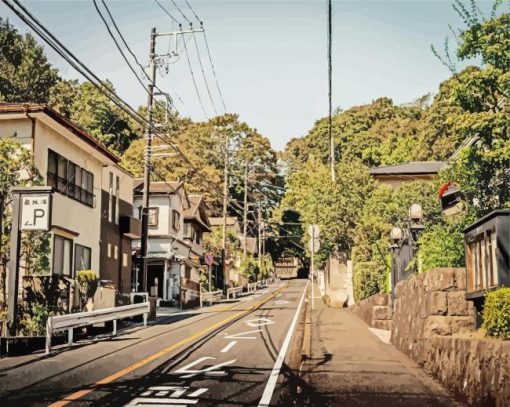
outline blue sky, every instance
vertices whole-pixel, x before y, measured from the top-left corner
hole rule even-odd
[[[326,0],[295,0],[291,1],[247,0],[224,1],[208,0],[188,0],[204,23],[219,82],[229,112],[238,113],[242,119],[270,139],[274,148],[283,149],[287,141],[306,134],[316,120],[327,113],[326,8]],[[449,72],[430,51],[431,43],[441,48],[444,38],[449,34],[448,25],[460,26],[461,22],[451,6],[451,0],[351,1],[333,0],[333,70],[333,104],[344,109],[385,96],[391,97],[397,103],[409,102],[429,92],[435,92],[440,82],[448,78]],[[55,34],[100,77],[110,79],[121,96],[134,106],[146,103],[146,95],[120,56],[94,8],[92,1],[65,1],[25,0],[24,4]],[[172,30],[172,23],[153,0],[106,0],[109,7],[127,41],[142,63],[147,64],[148,40],[151,27],[156,27],[159,32]],[[169,74],[157,78],[159,86],[173,95],[176,106],[182,115],[197,120],[205,120],[198,102],[184,52],[180,52],[180,59],[170,65]],[[203,103],[209,116],[215,115],[205,89],[192,37],[187,46]],[[214,83],[201,34],[196,36],[214,103],[219,111],[223,111]],[[48,51],[51,60],[66,78],[79,78],[77,74],[55,54]],[[11,22],[23,31],[27,28],[1,4],[0,16],[10,18]],[[178,19],[185,21],[169,0],[159,0]],[[163,52],[168,49],[168,38],[159,38],[158,51]],[[175,0],[191,21],[192,15],[183,0]],[[478,1],[482,10],[490,10],[491,1]]]

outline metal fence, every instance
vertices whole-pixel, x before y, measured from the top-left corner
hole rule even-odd
[[[51,340],[53,333],[68,330],[68,345],[72,345],[73,341],[73,329],[109,321],[113,321],[113,335],[117,335],[117,320],[134,316],[143,315],[144,325],[146,327],[150,308],[149,301],[144,303],[136,304],[106,309],[102,309],[88,312],[83,312],[49,317],[46,326],[46,354],[50,353],[51,349]]]

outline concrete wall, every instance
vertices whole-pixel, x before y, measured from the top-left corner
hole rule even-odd
[[[395,308],[391,340],[393,344],[427,370],[458,397],[473,405],[482,406],[510,406],[510,341],[482,340],[468,338],[474,329],[474,311],[471,303],[464,299],[466,289],[465,269],[442,268],[429,271],[398,283],[395,292]]]

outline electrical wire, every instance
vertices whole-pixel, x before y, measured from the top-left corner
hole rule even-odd
[[[17,0],[1,0],[4,4],[25,23],[59,55],[118,107],[129,115],[140,124],[147,126],[154,135],[167,144],[176,151],[189,168],[195,171],[200,178],[207,186],[215,191],[216,195],[229,201],[230,196],[223,194],[215,184],[201,173],[198,168],[194,166],[186,155],[163,133],[153,124],[151,123],[120,97],[116,93],[103,83],[101,79],[82,62],[34,16]],[[14,5],[15,3],[20,10],[17,9]],[[243,209],[238,204],[238,208]]]
[[[113,34],[105,18],[99,8],[96,0],[93,0],[93,3],[96,10],[104,24],[110,36],[114,42],[119,52],[131,71],[146,92],[149,93],[148,89],[145,85],[142,80],[134,69],[124,53],[117,40]],[[102,0],[103,4],[105,4],[104,0]],[[111,14],[110,17],[111,19]]]
[[[184,47],[189,69],[198,100],[201,107],[203,113],[207,120],[209,120],[209,118],[206,112],[201,98],[195,78],[191,63],[188,52],[186,44],[186,42],[183,42]]]
[[[25,23],[58,54],[102,93],[107,97],[118,107],[124,111],[140,124],[147,126],[156,136],[175,150],[188,165],[188,166],[196,171],[198,176],[207,183],[208,187],[213,188],[218,196],[225,197],[216,185],[199,172],[199,171],[173,142],[153,124],[148,121],[126,102],[119,97],[115,92],[110,89],[82,62],[68,49],[40,22],[17,0],[1,0],[5,5]],[[21,11],[16,8],[14,4],[18,7]]]
[[[197,21],[201,24],[202,24],[202,21],[201,20],[196,13],[187,0],[185,0],[185,2],[195,17]]]
[[[192,23],[183,12],[174,0],[170,0],[185,20],[192,26]]]
[[[204,82],[209,98],[210,101],[216,116],[218,115],[217,111],[216,106],[212,98],[207,79],[204,70],[202,62],[198,45],[195,34],[196,33],[192,32],[193,40],[194,40],[195,48],[197,52],[197,56],[199,64],[201,69],[202,75]]]
[[[157,5],[171,18],[171,20],[180,26],[181,26],[181,23],[165,8],[158,0],[154,0]]]
[[[146,79],[162,94],[167,94],[156,85],[155,81],[152,80],[145,70],[144,66],[140,62],[135,54],[125,39],[114,18],[105,0],[101,0],[104,7],[116,31],[125,47],[141,70]],[[96,6],[96,9],[105,23],[110,35],[116,44],[120,52],[123,53],[119,47],[101,13]],[[185,104],[182,100],[179,95],[176,95],[181,104]],[[170,115],[171,113],[169,110],[168,112]],[[94,0],[94,5],[96,1]]]
[[[212,70],[216,85],[220,98],[222,102],[223,108],[226,114],[227,110],[226,105],[220,88],[216,73],[215,67],[212,60],[211,54],[208,43],[206,33],[204,28],[204,31],[202,31],[204,38],[205,43],[208,56]]]

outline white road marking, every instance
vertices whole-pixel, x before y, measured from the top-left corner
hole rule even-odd
[[[207,360],[216,359],[213,357],[203,357],[179,369],[174,371],[173,374],[183,374],[180,378],[189,378],[193,377],[198,374],[215,375],[222,375],[226,373],[222,370],[217,370],[224,366],[230,365],[236,361],[236,358],[229,361],[208,367],[208,368],[196,370],[191,370],[190,368],[199,364]]]
[[[267,318],[256,318],[258,319],[249,320],[244,323],[252,327],[256,327],[263,326],[271,324],[274,324],[275,322]]]
[[[224,336],[224,339],[256,339],[256,337],[252,336],[246,337],[242,335],[244,335],[254,333],[261,332],[263,331],[259,329],[257,330],[250,331],[238,333],[236,334],[232,334]]]
[[[224,347],[221,351],[221,353],[225,353],[228,352],[231,348],[237,344],[237,341],[232,341]]]
[[[125,406],[134,406],[138,407],[159,405],[160,406],[169,406],[176,407],[181,406],[185,407],[191,404],[197,404],[199,396],[208,391],[208,388],[200,388],[187,395],[191,398],[181,398],[190,388],[186,386],[153,386],[143,393],[142,393],[140,397],[134,399],[128,404]],[[171,390],[173,392],[169,397],[165,397]],[[153,397],[147,397],[155,393]]]
[[[279,301],[274,301],[274,304],[279,305],[288,304],[289,302],[290,301],[282,300],[277,300]]]
[[[191,404],[197,404],[199,400],[197,399],[190,399],[168,398],[152,398],[140,397],[132,400],[126,407],[137,406],[137,407],[155,405],[172,405],[173,407],[180,406],[185,406]]]
[[[208,389],[206,388],[201,388],[190,394],[189,393],[189,397],[198,397],[202,394],[208,391]]]
[[[286,353],[290,343],[304,299],[306,291],[308,284],[307,282],[300,301],[288,331],[281,348],[271,372],[263,393],[258,405],[260,407],[265,407],[270,405],[271,400],[278,377],[280,373],[281,367],[284,361]]]

